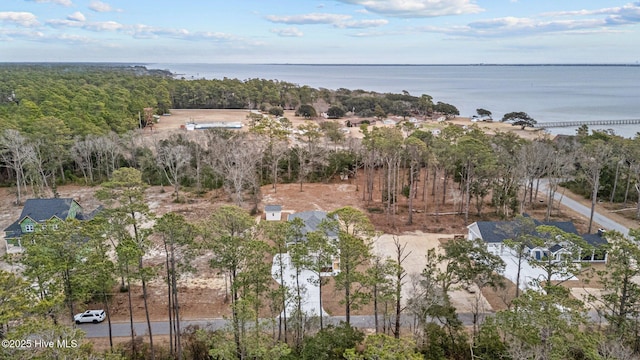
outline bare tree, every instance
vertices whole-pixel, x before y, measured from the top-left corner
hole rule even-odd
[[[75,162],[82,172],[85,180],[85,184],[89,184],[94,182],[94,178],[93,171],[94,168],[93,163],[93,137],[88,136],[84,139],[77,138],[71,149],[71,155]]]
[[[395,323],[394,334],[395,338],[400,338],[401,314],[404,308],[402,305],[402,289],[405,284],[407,273],[403,266],[403,265],[407,258],[411,253],[412,251],[406,252],[407,243],[401,244],[398,237],[394,235],[395,260],[394,282],[395,288]]]
[[[539,141],[536,141],[523,145],[517,155],[519,165],[518,172],[521,176],[523,189],[520,213],[523,213],[527,203],[530,204],[533,202],[534,194],[534,185],[545,173],[548,159],[550,155],[549,147],[545,144]]]
[[[277,141],[271,145],[269,160],[269,167],[271,168],[272,182],[273,180],[272,187],[275,193],[277,190],[277,186],[279,170],[279,165],[280,161],[284,158],[287,153],[288,147],[288,143],[283,141]]]
[[[511,211],[515,212],[520,178],[518,171],[519,161],[517,155],[521,147],[525,144],[525,140],[521,138],[511,131],[507,133],[498,133],[492,137],[493,152],[495,155],[497,164],[495,178],[493,183],[492,200],[496,207],[497,212],[501,215],[507,217],[511,217]]]
[[[179,195],[180,179],[189,165],[191,160],[191,152],[187,145],[180,144],[170,140],[165,140],[157,144],[157,163],[162,169],[168,182],[172,185],[174,189],[175,201],[178,202],[180,201]]]
[[[553,151],[553,152],[549,158],[547,170],[548,191],[547,204],[547,209],[545,217],[545,221],[549,221],[553,210],[555,193],[556,194],[559,183],[563,181],[571,174],[575,171],[575,153],[570,149],[558,149]]]
[[[16,202],[19,205],[22,201],[22,189],[26,187],[25,174],[25,168],[30,158],[32,158],[33,147],[28,142],[27,138],[23,136],[19,131],[11,129],[6,129],[0,136],[0,155],[5,165],[15,172],[16,178],[17,195]]]
[[[309,122],[298,126],[298,135],[296,136],[296,140],[299,144],[292,149],[298,157],[299,167],[298,179],[300,184],[300,191],[302,191],[302,186],[304,181],[310,173],[312,173],[315,167],[325,163],[327,151],[320,146],[321,133],[317,124]]]
[[[132,167],[137,168],[138,166],[138,158],[137,153],[138,149],[141,144],[142,136],[142,131],[130,131],[120,136],[120,143],[122,151],[122,155],[126,158]]]
[[[196,189],[197,193],[202,193],[202,172],[206,159],[207,152],[208,150],[207,145],[206,136],[201,132],[194,131],[190,137],[189,145],[191,149],[191,156],[193,160],[194,172],[195,170]]]
[[[105,168],[106,172],[105,174],[107,178],[110,178],[113,171],[115,171],[118,166],[118,160],[122,157],[122,152],[121,141],[119,135],[114,132],[110,132],[110,133],[106,135],[101,137],[100,148],[101,151],[104,155]]]
[[[581,152],[580,165],[584,178],[591,186],[591,207],[588,230],[589,234],[592,231],[593,221],[599,188],[600,188],[600,177],[602,169],[606,166],[612,150],[611,145],[601,140],[594,140],[583,147]]]
[[[257,165],[260,161],[263,151],[262,143],[258,141],[253,137],[244,133],[237,133],[228,138],[215,133],[210,138],[211,156],[210,160],[213,168],[218,174],[224,178],[225,189],[234,198],[234,202],[239,206],[243,204],[243,191],[247,189],[252,189],[255,198],[258,195],[259,189],[257,178]],[[214,153],[217,157],[213,157]]]
[[[31,179],[30,182],[34,195],[37,197],[43,196],[48,188],[49,190],[49,179],[52,175],[52,172],[47,165],[48,160],[46,145],[40,140],[36,140],[31,143],[31,149],[28,153],[28,160],[26,164],[27,176]]]
[[[420,173],[420,169],[426,156],[427,150],[426,144],[421,140],[415,137],[410,137],[405,140],[404,146],[409,163],[409,183],[408,202],[409,206],[408,211],[409,212],[407,224],[413,224],[413,201],[416,196],[417,190],[417,183]]]
[[[266,143],[265,159],[267,160],[268,168],[271,173],[272,179],[272,185],[275,192],[278,176],[278,165],[280,161],[284,156],[288,147],[288,142],[287,137],[290,133],[288,126],[285,122],[271,117],[263,117],[261,114],[254,117],[253,125],[250,132],[260,135]]]

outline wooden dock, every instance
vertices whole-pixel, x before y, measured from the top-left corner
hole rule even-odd
[[[640,119],[621,119],[617,120],[596,120],[574,121],[548,122],[540,122],[536,124],[536,128],[547,128],[570,127],[578,127],[584,125],[590,126],[593,125],[627,125],[640,124]]]

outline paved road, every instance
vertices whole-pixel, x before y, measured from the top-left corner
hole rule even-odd
[[[183,329],[190,325],[195,325],[212,330],[222,329],[228,324],[228,320],[219,318],[214,319],[192,320],[187,320],[181,321],[181,328]],[[82,324],[77,326],[86,332],[86,338],[106,338],[109,336],[108,329],[108,323],[105,321],[99,324]],[[367,328],[371,329],[374,328],[374,317],[370,315],[363,316],[351,316],[351,326],[363,329]],[[114,337],[128,337],[131,335],[130,330],[130,324],[127,322],[123,323],[112,323],[112,331]],[[153,335],[169,335],[169,327],[168,320],[164,322],[151,322]],[[134,322],[134,330],[137,335],[143,335],[147,334],[147,326],[146,322]],[[473,325],[473,313],[459,313],[458,318],[467,326]],[[336,325],[345,320],[345,316],[331,316],[325,318],[325,324],[332,324]],[[402,327],[406,328],[413,325],[413,316],[401,316]],[[597,322],[602,321],[595,311],[591,310],[589,313],[590,321]],[[479,314],[481,323],[483,318],[494,315],[492,313]]]
[[[99,324],[81,324],[76,326],[86,332],[86,337],[90,338],[103,337],[108,337],[109,335],[108,325],[107,320]],[[212,330],[222,329],[228,322],[224,319],[206,319],[208,320],[190,321],[181,321],[181,329],[183,329],[189,325],[197,325],[203,328],[208,328]],[[112,333],[114,337],[119,337],[130,336],[131,332],[129,322],[121,323],[112,323]],[[154,335],[156,334],[160,335],[169,334],[169,321],[163,321],[161,322],[152,322],[151,327]],[[147,322],[134,322],[134,334],[141,335],[147,334]]]
[[[212,330],[222,329],[228,324],[228,320],[220,318],[212,318],[214,319],[192,320],[185,320],[181,321],[181,330],[190,325],[194,325]],[[81,324],[76,326],[86,332],[86,338],[109,337],[108,327],[108,323],[105,321],[99,324]],[[352,326],[360,328],[374,328],[374,317],[370,315],[365,316],[351,316],[351,322]],[[112,333],[114,337],[126,337],[131,335],[130,326],[129,322],[112,323]],[[169,321],[151,322],[152,331],[154,335],[169,335]],[[134,322],[134,330],[137,335],[143,335],[147,334],[147,326],[146,322]],[[468,325],[473,325],[473,314],[469,313],[461,313],[457,315],[462,322]],[[345,320],[345,316],[332,316],[330,317],[325,317],[325,324],[334,324],[336,325]],[[402,316],[402,325],[407,327],[413,324],[413,318],[408,316]]]
[[[568,197],[564,196],[560,193],[556,192],[553,198],[562,205],[571,209],[577,212],[588,219],[590,217],[591,211],[590,207],[584,205]],[[607,217],[607,216],[596,211],[594,214],[594,223],[598,224],[606,230],[615,230],[628,237],[630,229],[622,225]],[[540,192],[548,194],[547,185],[547,181],[543,179],[540,183]]]

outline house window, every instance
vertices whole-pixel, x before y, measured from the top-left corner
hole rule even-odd
[[[26,224],[25,227],[25,232],[34,232],[34,225],[32,224]]]

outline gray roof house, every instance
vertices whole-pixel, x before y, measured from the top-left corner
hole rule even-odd
[[[502,254],[505,249],[504,241],[511,237],[504,229],[515,223],[510,221],[478,221],[467,226],[468,230],[468,240],[481,239],[487,244],[488,249],[496,254]],[[607,244],[607,241],[604,235],[604,231],[600,230],[597,234],[590,234],[580,235],[572,222],[568,221],[557,221],[543,222],[533,219],[534,226],[544,225],[557,227],[564,232],[581,236],[592,248],[589,254],[580,254],[580,258],[575,261],[588,262],[606,262],[607,255],[605,251],[601,249],[602,245]],[[555,244],[547,249],[529,243],[526,250],[531,258],[538,259],[547,256],[558,258],[564,254],[571,253],[567,249],[560,244]],[[535,230],[531,235],[540,235]]]
[[[295,219],[301,219],[304,225],[301,231],[303,235],[309,232],[319,230],[319,226],[321,222],[327,219],[327,213],[323,211],[306,211],[304,212],[300,212],[288,215],[288,221],[292,221]]]
[[[305,235],[310,232],[321,230],[320,224],[327,219],[327,213],[323,211],[306,211],[292,214],[289,214],[287,220],[292,221],[296,219],[302,220],[303,225],[301,232],[303,236],[302,241],[306,240]],[[323,276],[334,275],[340,271],[340,261],[339,256],[334,257],[331,264],[327,264],[327,268]],[[335,244],[338,237],[338,235],[335,231],[329,230],[326,233],[329,240]],[[295,243],[289,243],[288,246],[295,245]]]
[[[81,206],[73,198],[52,198],[48,199],[30,199],[26,200],[20,217],[8,227],[4,229],[8,252],[22,250],[21,237],[26,234],[34,232],[47,221],[57,220],[64,221],[68,219],[76,219],[84,221],[93,218],[100,208],[85,214]]]

